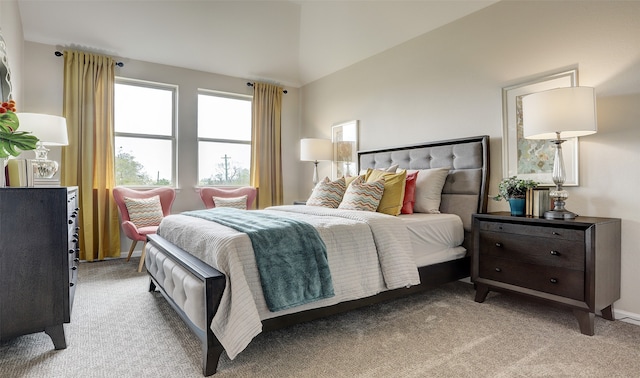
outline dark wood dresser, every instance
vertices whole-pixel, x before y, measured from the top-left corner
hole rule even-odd
[[[614,320],[613,303],[620,298],[621,244],[621,220],[616,218],[578,217],[573,220],[551,220],[534,217],[515,217],[506,212],[473,215],[473,233],[474,247],[471,279],[476,286],[476,302],[483,302],[490,290],[503,291],[521,294],[566,306],[572,309],[578,321],[581,332],[587,335],[594,335],[594,319],[596,311],[600,311],[605,319]]]
[[[4,340],[25,334],[45,331],[50,336],[56,349],[63,349],[67,346],[63,323],[69,323],[77,280],[78,258],[78,203],[76,187],[37,187],[35,188],[0,188],[0,288],[0,339]]]

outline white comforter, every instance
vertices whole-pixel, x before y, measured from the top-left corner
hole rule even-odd
[[[378,213],[340,210],[317,207],[291,205],[272,207],[262,211],[277,215],[301,220],[315,226],[327,247],[328,258],[335,293],[334,297],[318,301],[275,313],[268,310],[263,296],[251,242],[247,235],[210,221],[185,215],[172,215],[164,218],[158,230],[159,235],[217,269],[226,275],[226,285],[219,308],[212,321],[211,328],[231,359],[235,358],[262,329],[261,320],[289,313],[327,306],[345,301],[374,295],[382,291],[419,284],[419,277],[408,232],[401,219]]]

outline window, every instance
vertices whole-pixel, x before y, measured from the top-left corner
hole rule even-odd
[[[177,88],[175,86],[117,78],[115,88],[115,110],[114,125],[115,129],[116,179],[116,185],[135,186],[150,186],[175,185],[175,166],[174,162],[175,150],[175,110]]]
[[[200,90],[198,96],[198,146],[199,150],[198,163],[198,181],[200,186],[244,186],[249,185],[251,150],[251,96],[240,95]]]

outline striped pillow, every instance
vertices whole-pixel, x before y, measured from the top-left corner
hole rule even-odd
[[[346,182],[344,177],[339,178],[335,181],[331,181],[326,177],[317,184],[308,200],[307,199],[306,205],[311,206],[318,206],[332,208],[337,208],[341,202],[346,189]]]
[[[239,197],[220,197],[212,196],[215,207],[226,207],[239,209],[243,210],[247,210],[247,194]]]
[[[339,209],[368,211],[375,212],[379,204],[383,194],[384,188],[384,179],[371,182],[365,182],[364,177],[359,176],[348,187],[342,201],[339,206]]]
[[[159,196],[157,195],[149,198],[132,198],[124,197],[125,205],[129,214],[130,221],[138,227],[158,226],[163,218],[163,213]]]

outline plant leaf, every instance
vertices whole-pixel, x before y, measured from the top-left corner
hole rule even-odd
[[[23,151],[32,150],[36,148],[36,145],[39,139],[27,132],[18,132],[10,133],[0,129],[0,158],[5,158],[9,156],[18,156]]]

